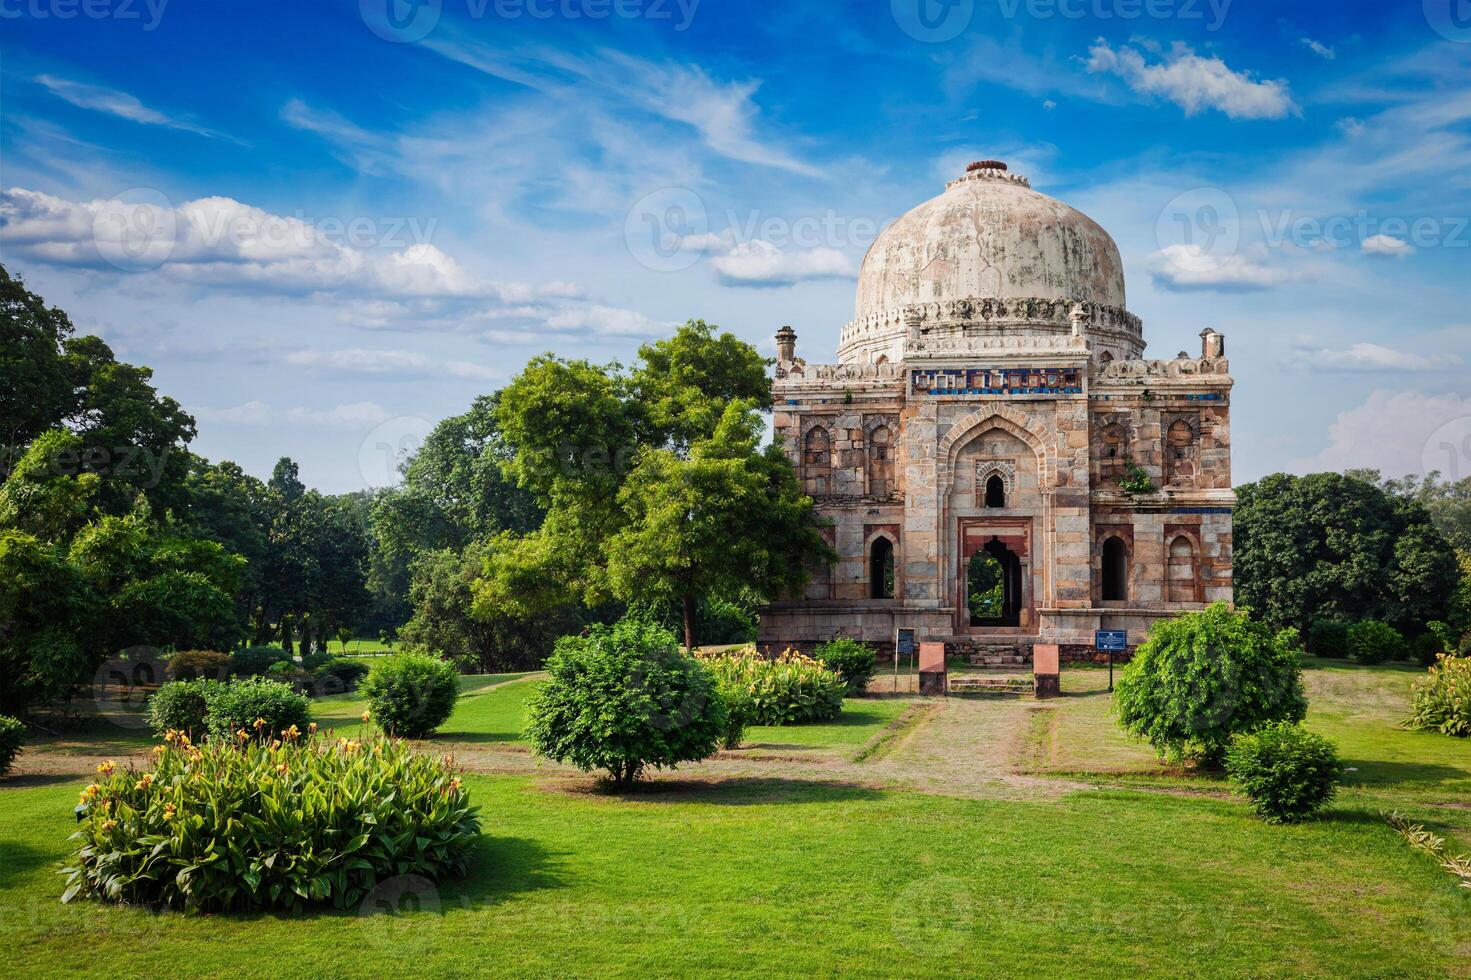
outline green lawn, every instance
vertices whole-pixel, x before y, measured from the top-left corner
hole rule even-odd
[[[521,774],[466,776],[486,830],[469,877],[440,883],[423,910],[397,915],[335,914],[188,917],[97,905],[60,906],[58,874],[81,774],[25,774],[0,785],[0,922],[14,961],[29,975],[57,976],[101,968],[115,975],[636,975],[845,973],[866,976],[1000,974],[1202,976],[1471,976],[1471,894],[1383,824],[1380,811],[1398,807],[1466,849],[1471,836],[1471,742],[1397,730],[1413,671],[1315,664],[1306,673],[1313,727],[1335,738],[1352,773],[1324,819],[1295,827],[1264,826],[1217,777],[1161,767],[1151,753],[1124,738],[1111,721],[1105,671],[1068,671],[1058,701],[927,702],[905,697],[851,700],[834,724],[751,729],[745,747],[620,796],[558,766],[536,768],[518,738],[535,675],[465,677],[458,709],[435,740],[477,771]],[[1020,782],[904,790],[887,780],[952,749],[961,776],[972,759]],[[140,740],[98,732],[34,746],[37,753],[131,751]],[[363,704],[349,694],[316,703],[318,722],[354,730]]]

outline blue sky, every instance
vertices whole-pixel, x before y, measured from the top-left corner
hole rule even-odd
[[[157,384],[199,418],[198,451],[264,475],[280,454],[296,457],[307,482],[333,492],[388,482],[391,455],[544,352],[629,361],[639,344],[694,316],[718,323],[770,352],[776,327],[790,322],[809,361],[832,360],[863,250],[881,225],[934,194],[972,158],[997,157],[1105,225],[1125,255],[1130,309],[1144,319],[1150,357],[1197,349],[1203,326],[1225,331],[1237,383],[1232,418],[1236,478],[1369,464],[1397,474],[1433,468],[1471,476],[1471,319],[1464,293],[1471,260],[1471,18],[1465,0],[1281,5],[1252,0],[890,0],[764,4],[723,0],[338,0],[242,4],[187,0],[0,0],[0,260],[128,359],[155,367]]]

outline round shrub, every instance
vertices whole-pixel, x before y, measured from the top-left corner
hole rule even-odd
[[[369,704],[373,720],[391,734],[420,739],[429,736],[450,717],[459,694],[458,675],[453,665],[437,658],[420,654],[407,653],[385,658],[373,665],[359,689]]]
[[[814,659],[789,649],[773,660],[765,658],[752,647],[735,653],[699,655],[701,659],[713,670],[722,689],[742,698],[748,707],[747,725],[779,725],[831,720],[839,715],[848,686],[839,675]]]
[[[23,745],[25,732],[24,724],[13,717],[0,715],[0,777],[7,775]]]
[[[202,678],[223,681],[227,679],[230,674],[232,659],[230,654],[212,651],[181,651],[168,658],[167,675],[174,680],[188,681]]]
[[[1278,722],[1249,733],[1239,733],[1233,737],[1226,758],[1226,769],[1231,778],[1249,798],[1257,815],[1269,823],[1298,822],[1312,815],[1332,799],[1338,782],[1340,767],[1336,750],[1328,739],[1307,731],[1296,723]]]
[[[252,646],[234,652],[231,657],[230,673],[239,676],[264,676],[273,663],[291,660],[282,648],[271,646]]]
[[[205,688],[207,708],[206,724],[209,734],[231,741],[243,730],[253,737],[268,741],[294,726],[300,730],[306,730],[310,719],[310,701],[288,684],[260,678],[234,680],[226,685],[212,685]]]
[[[1471,657],[1452,657],[1442,654],[1429,670],[1427,679],[1415,685],[1412,693],[1411,714],[1406,723],[1407,727],[1461,737],[1471,737]]]
[[[1348,644],[1350,656],[1360,663],[1370,665],[1404,657],[1406,648],[1403,636],[1390,625],[1376,620],[1366,620],[1352,625],[1348,632]]]
[[[1444,650],[1444,642],[1440,637],[1430,631],[1416,637],[1409,645],[1412,660],[1422,666],[1428,667],[1434,665],[1437,658]]]
[[[864,694],[875,669],[875,655],[873,649],[867,645],[849,638],[838,638],[816,647],[813,652],[813,658],[840,676],[847,686],[848,696],[858,696]]]
[[[468,853],[479,835],[479,818],[449,763],[413,753],[405,743],[380,737],[362,743],[291,734],[276,742],[250,741],[240,747],[215,738],[199,746],[172,735],[150,771],[124,771],[104,763],[99,780],[82,791],[64,901],[90,897],[133,905],[159,905],[198,912],[298,910],[313,904],[355,910],[380,881],[408,873],[433,879],[465,871]]]
[[[561,638],[546,666],[550,676],[527,701],[529,720],[524,733],[539,755],[576,766],[583,771],[606,770],[617,787],[627,787],[649,767],[675,769],[678,763],[708,758],[728,731],[728,711],[710,671],[698,660],[683,653],[673,633],[655,624],[625,619],[611,626],[592,626],[586,635]]]
[[[369,666],[361,661],[343,658],[335,658],[316,668],[315,675],[319,680],[334,679],[343,691],[352,690],[370,672]]]
[[[1335,619],[1319,619],[1313,621],[1309,629],[1308,638],[1308,648],[1314,655],[1326,658],[1345,659],[1349,656],[1348,645],[1348,634],[1351,622]]]
[[[1295,629],[1275,634],[1244,611],[1233,611],[1221,601],[1204,609],[1157,622],[1122,673],[1116,686],[1114,703],[1120,725],[1132,736],[1148,741],[1166,760],[1195,759],[1212,766],[1221,762],[1232,734],[1251,731],[1276,721],[1299,722],[1307,712]]]
[[[207,679],[172,681],[161,685],[148,701],[149,725],[156,734],[161,736],[170,731],[182,732],[194,738],[202,738],[207,731],[208,693],[210,689],[221,686],[218,682]]]

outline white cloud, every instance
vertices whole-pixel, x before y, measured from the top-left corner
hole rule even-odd
[[[1360,136],[1366,131],[1366,127],[1363,121],[1355,117],[1349,116],[1338,120],[1334,125],[1343,135],[1350,138],[1354,138]]]
[[[59,98],[77,107],[111,115],[141,124],[161,126],[218,138],[221,134],[188,121],[172,117],[148,107],[135,97],[124,92],[43,74],[35,77],[35,81]]]
[[[306,349],[287,353],[285,362],[293,366],[347,373],[378,374],[392,374],[423,371],[429,367],[431,361],[422,354],[413,351],[352,348],[335,350]]]
[[[393,416],[376,402],[366,401],[338,405],[327,409],[309,409],[304,407],[278,408],[256,399],[236,406],[224,408],[205,407],[192,410],[192,414],[200,421],[222,424],[255,427],[291,425],[306,425],[315,427],[349,429],[367,429]]]
[[[639,337],[660,336],[668,331],[669,325],[655,322],[635,311],[598,305],[564,309],[547,317],[545,322],[548,329],[585,332],[600,336],[626,336]]]
[[[1335,49],[1309,37],[1302,37],[1299,43],[1315,54],[1326,60],[1334,60],[1336,56]]]
[[[1232,71],[1219,57],[1201,57],[1187,45],[1176,42],[1161,62],[1149,64],[1140,52],[1127,46],[1112,47],[1100,37],[1090,49],[1087,66],[1090,73],[1105,73],[1119,76],[1131,90],[1141,94],[1163,97],[1183,108],[1189,117],[1205,109],[1215,109],[1234,119],[1278,119],[1301,112],[1290,96],[1287,83],[1282,80],[1256,80],[1247,72]]]
[[[1388,475],[1422,473],[1429,469],[1451,472],[1445,464],[1446,452],[1460,452],[1459,441],[1471,433],[1471,397],[1453,393],[1434,395],[1413,391],[1374,390],[1363,404],[1339,414],[1328,430],[1328,444],[1319,454],[1297,462],[1296,470],[1340,470],[1359,467],[1376,468]],[[1441,445],[1447,432],[1456,437],[1450,451]],[[1467,459],[1460,457],[1460,476],[1466,475]]]
[[[595,90],[616,101],[694,129],[708,149],[727,158],[809,176],[821,176],[822,170],[803,162],[758,133],[760,110],[753,97],[761,84],[759,80],[727,81],[714,80],[701,66],[651,62],[611,50],[585,57],[547,49],[502,50],[443,28],[424,42],[424,46],[450,59],[496,77],[539,91],[553,98],[584,100]]]
[[[1305,344],[1296,345],[1287,361],[1288,366],[1310,371],[1351,372],[1392,370],[1417,372],[1438,370],[1460,364],[1460,358],[1454,355],[1444,354],[1434,358],[1395,350],[1376,344],[1363,342],[1353,344],[1342,350],[1315,348]]]
[[[1252,249],[1248,255],[1237,254],[1223,257],[1213,256],[1196,244],[1174,244],[1151,255],[1148,264],[1153,281],[1161,288],[1173,291],[1200,291],[1241,292],[1269,289],[1295,280],[1297,276],[1290,271],[1267,264],[1262,249]]]
[[[766,287],[789,286],[806,281],[839,278],[851,278],[856,275],[852,261],[843,253],[829,246],[797,251],[785,251],[766,241],[755,240],[737,245],[725,254],[711,257],[710,262],[722,285],[740,287]]]
[[[1385,234],[1377,234],[1364,239],[1361,243],[1361,250],[1368,255],[1383,257],[1405,257],[1414,251],[1413,246],[1402,240]]]

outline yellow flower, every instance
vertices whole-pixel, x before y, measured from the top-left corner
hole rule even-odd
[[[156,755],[161,755],[167,752],[167,747],[162,745],[158,745],[153,748],[153,753]]]
[[[79,796],[82,803],[87,803],[100,792],[100,787],[95,784],[91,784],[84,789]]]
[[[365,710],[361,716],[361,721],[365,723],[369,722],[371,718],[371,714],[369,710]]]
[[[169,803],[164,805],[163,818],[166,821],[171,821],[175,818],[177,811],[176,805]]]
[[[242,742],[249,739],[250,735],[248,731],[242,728],[237,733],[237,739]]]
[[[112,831],[117,825],[115,820],[108,819],[102,821],[99,825],[99,829],[104,833]]]
[[[314,721],[313,723],[309,723],[308,730],[309,734],[316,734],[318,727]]]
[[[153,775],[149,773],[145,773],[135,784],[135,789],[140,790],[147,790],[151,785],[153,781]]]
[[[271,749],[274,750],[279,749],[282,743],[279,739],[274,739],[271,744]]]
[[[100,764],[96,767],[96,771],[100,774],[109,775],[115,770],[115,765],[110,759]]]
[[[294,740],[300,736],[300,732],[296,724],[292,724],[289,728],[282,731],[283,738],[287,740]]]
[[[288,771],[289,767],[286,763],[281,763],[276,766],[276,770],[278,774],[284,774]]]
[[[167,743],[172,743],[180,737],[181,733],[175,729],[170,729],[166,731],[164,738]]]
[[[262,717],[258,717],[254,723],[254,727],[258,730],[266,726],[267,724],[266,720]]]

